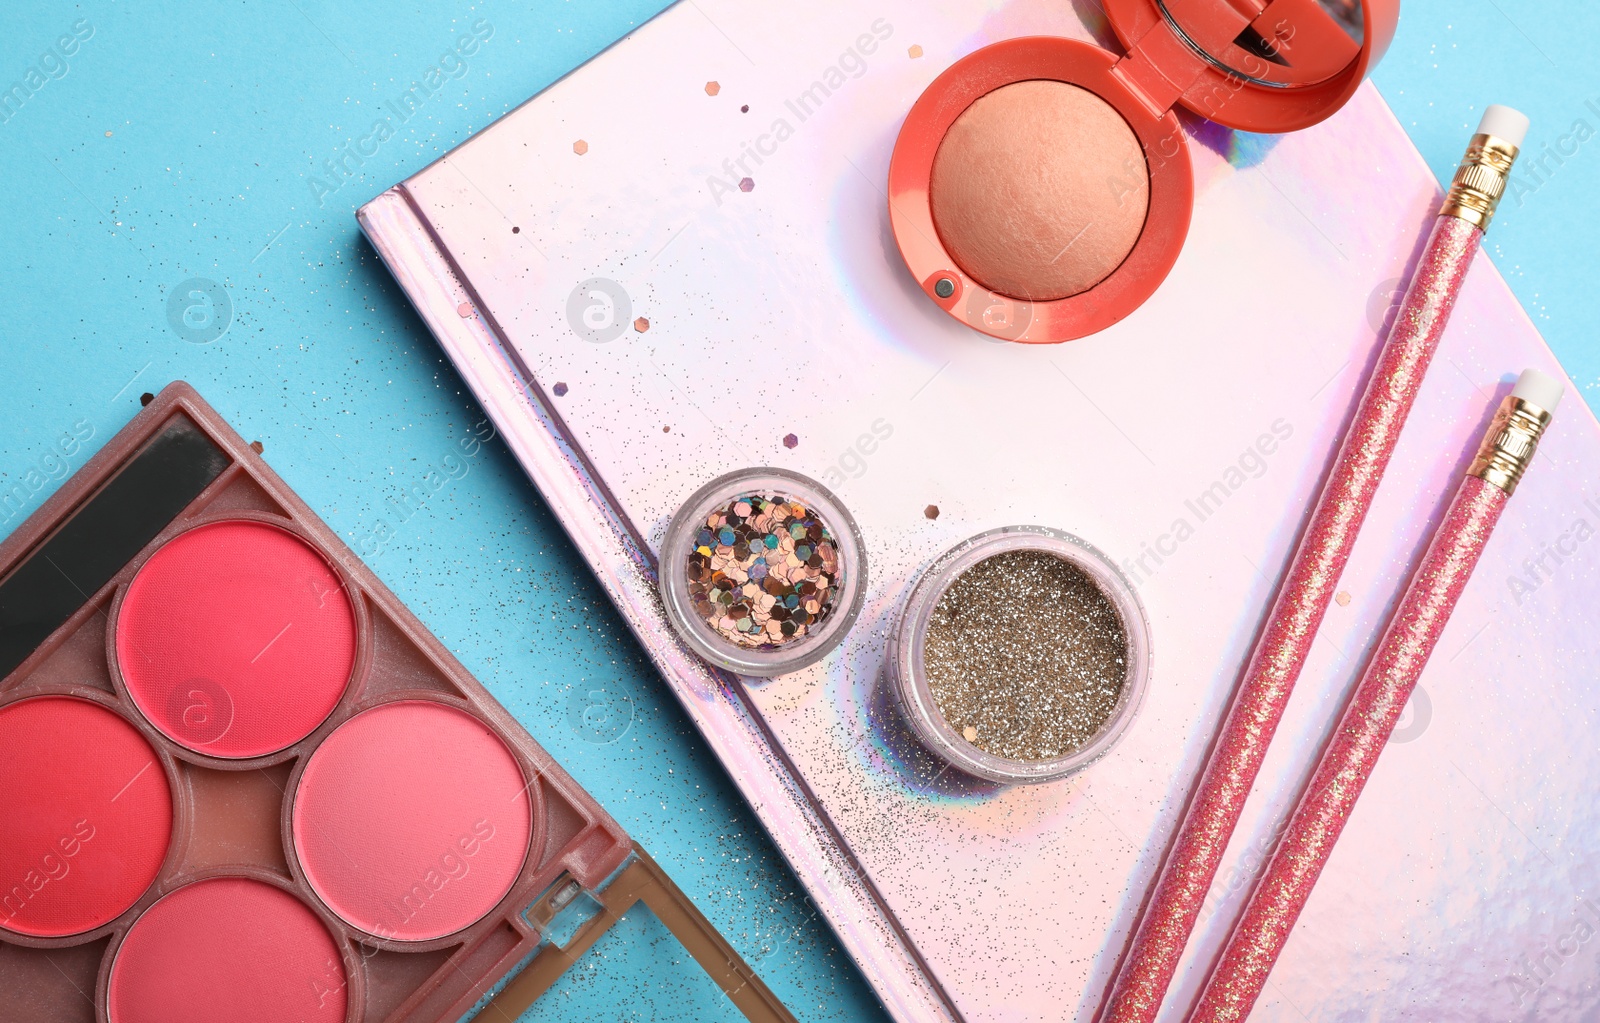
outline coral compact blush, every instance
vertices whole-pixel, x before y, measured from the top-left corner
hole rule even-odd
[[[1342,21],[1315,0],[1105,0],[1106,19],[1127,52],[1122,55],[1078,39],[1038,36],[996,42],[962,58],[935,79],[912,106],[896,139],[888,175],[888,215],[900,254],[922,291],[950,316],[991,337],[1028,343],[1058,343],[1103,330],[1130,314],[1155,292],[1177,261],[1193,214],[1194,184],[1179,107],[1230,128],[1261,132],[1293,131],[1325,119],[1345,103],[1389,41],[1398,18],[1398,0],[1364,0],[1357,21]]]

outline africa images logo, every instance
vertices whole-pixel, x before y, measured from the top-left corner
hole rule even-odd
[[[724,195],[751,190],[753,173],[751,162],[757,167],[776,154],[780,146],[795,134],[797,124],[802,124],[812,116],[833,96],[845,88],[850,80],[862,78],[868,71],[868,57],[893,35],[894,27],[881,17],[870,25],[870,32],[860,34],[834,63],[825,68],[809,86],[785,102],[784,107],[796,120],[792,123],[787,116],[778,116],[771,124],[768,131],[743,144],[739,155],[723,160],[721,167],[724,176],[708,175],[707,187],[713,200],[720,206]]]
[[[434,65],[429,67],[404,91],[384,101],[382,107],[386,112],[375,120],[367,132],[356,138],[348,140],[330,158],[323,161],[321,175],[313,174],[307,179],[310,191],[319,208],[324,207],[327,198],[349,181],[357,179],[366,160],[377,156],[381,146],[397,134],[398,126],[408,123],[430,98],[443,88],[446,78],[461,78],[469,71],[467,58],[477,53],[480,46],[494,36],[494,26],[486,19],[481,18],[471,24],[471,33],[460,36],[453,47],[442,55]]]

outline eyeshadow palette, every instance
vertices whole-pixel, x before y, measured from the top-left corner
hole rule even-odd
[[[633,904],[644,901],[751,1019],[789,1020],[781,1005],[645,854],[190,387],[172,383],[0,547],[0,1018],[21,1022],[453,1023],[468,1016],[513,1020]]]

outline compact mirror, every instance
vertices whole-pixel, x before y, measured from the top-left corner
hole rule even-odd
[[[1260,85],[1283,88],[1303,87],[1324,82],[1338,75],[1359,58],[1365,36],[1363,3],[1355,0],[1156,0],[1158,8],[1179,37],[1209,62],[1230,75]]]

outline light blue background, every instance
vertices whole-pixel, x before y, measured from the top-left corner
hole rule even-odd
[[[82,18],[94,32],[0,128],[0,474],[6,487],[34,469],[59,435],[86,418],[96,449],[139,409],[139,396],[179,377],[193,382],[331,526],[357,548],[385,519],[385,499],[422,480],[481,415],[355,226],[357,205],[417,170],[651,16],[662,0],[392,3],[279,0],[59,4],[13,0],[0,15],[0,86],[17,79]],[[664,866],[803,1020],[883,1018],[863,981],[807,907],[797,885],[503,447],[493,443],[367,560],[377,572]],[[1590,404],[1600,400],[1600,309],[1593,303],[1600,138],[1567,143],[1536,177],[1526,168],[1580,121],[1600,133],[1600,14],[1591,4],[1507,0],[1408,0],[1397,40],[1374,78],[1435,172],[1447,179],[1485,102],[1510,102],[1534,117],[1517,193],[1503,208],[1487,243],[1500,267]],[[704,1018],[709,1008],[673,944],[644,913],[530,1014],[530,1019]],[[425,73],[480,18],[494,33],[353,180],[317,204],[308,180],[340,147],[364,133],[379,103]],[[226,334],[207,345],[183,340],[167,321],[168,292],[196,276],[221,282],[234,311]],[[654,996],[616,1007],[628,971],[653,976]]]

